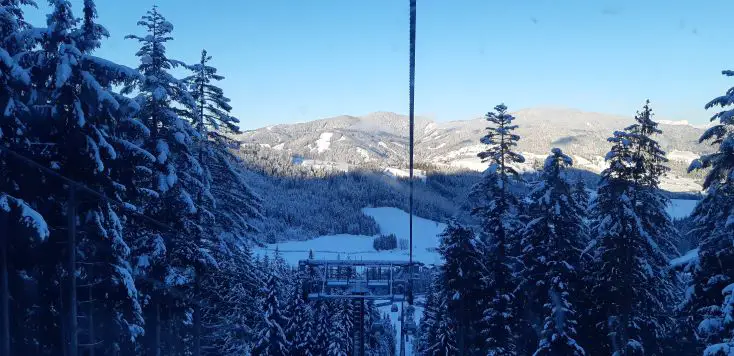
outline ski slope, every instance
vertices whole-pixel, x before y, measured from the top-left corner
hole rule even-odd
[[[315,239],[304,241],[291,241],[268,245],[268,246],[255,252],[259,254],[274,254],[274,250],[278,249],[282,257],[290,264],[296,265],[299,260],[306,259],[310,250],[313,250],[315,259],[343,259],[366,260],[407,261],[409,257],[409,252],[407,248],[403,250],[377,251],[373,249],[373,241],[376,236],[340,234],[316,237]],[[445,228],[445,224],[422,218],[414,215],[413,223],[414,233],[413,249],[415,261],[427,264],[441,264],[441,257],[436,251],[440,241],[440,235]],[[395,234],[399,241],[403,239],[409,241],[409,215],[405,211],[390,207],[362,208],[364,214],[373,218],[378,225],[380,234]]]
[[[408,249],[398,249],[386,251],[376,251],[373,247],[374,236],[343,234],[316,237],[312,240],[300,241],[290,241],[268,245],[264,248],[254,251],[258,254],[273,254],[277,248],[281,255],[289,264],[296,265],[299,261],[308,257],[309,251],[313,251],[315,259],[337,259],[403,261],[407,261],[409,257]],[[436,249],[440,243],[440,235],[447,226],[442,223],[419,217],[414,215],[413,228],[414,226],[413,256],[415,261],[430,265],[442,264],[442,260]],[[364,214],[373,218],[378,225],[380,234],[396,234],[400,245],[400,240],[405,240],[406,245],[409,238],[408,214],[404,211],[393,207],[362,208]],[[672,218],[683,218],[689,216],[697,204],[698,200],[672,199],[670,205],[667,210]]]

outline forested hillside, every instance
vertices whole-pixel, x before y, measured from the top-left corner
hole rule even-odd
[[[0,355],[353,355],[363,346],[368,355],[395,356],[408,333],[379,308],[393,302],[343,298],[342,294],[313,301],[307,280],[316,278],[312,269],[287,264],[278,250],[255,256],[254,250],[270,243],[339,234],[366,235],[375,251],[410,250],[404,238],[380,233],[375,220],[362,212],[376,206],[385,215],[409,209],[409,183],[415,187],[414,214],[423,217],[421,223],[443,233],[434,252],[441,260],[404,280],[432,282],[414,299],[423,311],[410,343],[420,355],[734,355],[734,110],[734,87],[705,105],[715,113],[707,128],[659,123],[648,100],[631,120],[611,119],[569,130],[553,124],[583,122],[578,113],[563,111],[547,123],[535,110],[513,112],[500,103],[479,122],[441,124],[418,120],[420,162],[413,182],[405,178],[405,119],[383,112],[366,119],[348,117],[305,124],[306,138],[278,126],[243,135],[233,104],[220,86],[224,76],[214,65],[221,54],[197,48],[195,64],[169,57],[167,46],[176,40],[173,26],[156,6],[141,13],[136,32],[125,37],[136,45],[134,69],[96,55],[110,35],[99,19],[94,1],[50,0],[46,22],[30,23],[23,12],[36,6],[33,0],[0,0]],[[667,211],[671,198],[687,190],[669,189],[677,181],[698,182],[704,190],[691,218],[675,222]],[[343,263],[335,271],[347,284],[358,275],[357,269]],[[340,151],[339,141],[358,142]],[[303,259],[320,259],[313,251]]]

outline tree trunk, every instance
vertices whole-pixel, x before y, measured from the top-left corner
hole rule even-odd
[[[69,356],[77,356],[78,346],[78,340],[77,306],[76,283],[76,228],[76,196],[75,188],[72,184],[69,189],[69,201],[67,202],[68,242],[68,262],[67,269],[69,274],[68,289],[69,296],[68,305],[69,323],[68,327],[69,331]]]
[[[467,335],[466,320],[465,303],[459,300],[459,328],[457,338],[457,348],[460,355],[466,355],[466,333]]]
[[[5,236],[0,237],[0,257],[1,269],[0,273],[2,279],[1,284],[0,299],[2,318],[1,332],[0,337],[2,338],[1,342],[0,355],[5,356],[10,356],[10,334],[9,301],[9,291],[7,254],[9,235],[8,213],[0,213],[0,231],[6,232]]]
[[[161,356],[161,324],[160,305],[158,300],[154,297],[155,319],[153,345],[154,351],[153,349],[154,356]]]
[[[93,284],[91,280],[88,289],[88,301],[89,307],[88,316],[88,320],[89,350],[88,356],[95,356],[95,336],[94,313],[93,288]],[[92,271],[93,266],[90,266],[90,276]]]
[[[201,280],[200,273],[197,273],[195,280],[194,307],[193,323],[194,329],[194,343],[193,356],[200,356],[201,352],[201,319],[200,290]]]

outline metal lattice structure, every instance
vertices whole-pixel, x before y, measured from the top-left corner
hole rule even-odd
[[[386,300],[398,302],[407,300],[411,291],[410,286],[415,283],[415,271],[421,266],[416,263],[412,264],[408,261],[350,260],[319,260],[309,259],[299,261],[299,267],[305,278],[304,285],[308,299],[314,300],[323,299],[367,299]]]

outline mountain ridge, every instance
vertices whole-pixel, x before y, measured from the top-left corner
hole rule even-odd
[[[378,111],[362,116],[343,115],[295,124],[282,124],[254,130],[242,134],[236,137],[245,144],[255,144],[265,149],[285,151],[298,159],[298,164],[343,164],[369,168],[406,167],[408,155],[408,116],[384,111]],[[524,109],[513,112],[520,137],[518,149],[527,156],[528,162],[523,169],[531,169],[545,158],[552,147],[558,147],[574,157],[578,167],[599,173],[605,166],[603,158],[609,148],[607,140],[615,130],[621,130],[633,122],[633,117],[590,112],[569,108],[543,108]],[[437,121],[418,116],[415,121],[415,163],[446,170],[459,170],[466,169],[480,171],[486,167],[475,155],[484,148],[478,141],[485,134],[486,122],[483,118],[465,120]],[[697,143],[704,130],[697,126],[664,120],[660,120],[660,126],[664,133],[657,138],[664,150],[676,153],[670,157],[673,171],[668,183],[695,179],[684,172],[692,158],[710,151],[710,145]],[[684,182],[690,188],[692,182]]]

